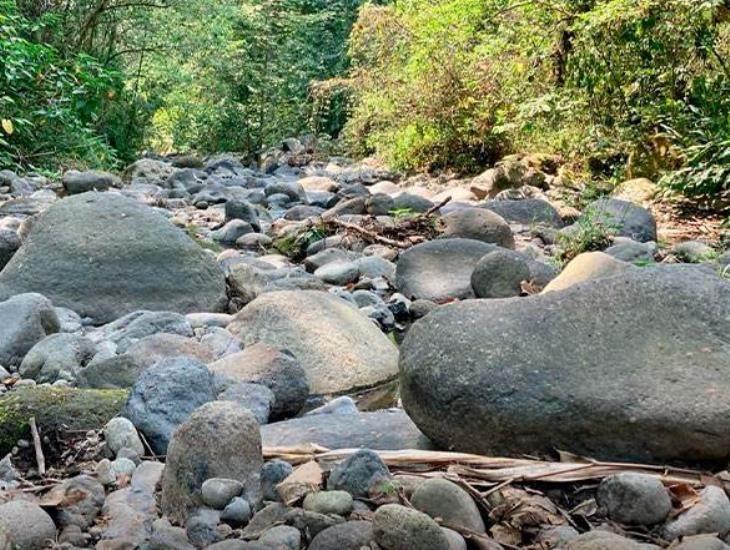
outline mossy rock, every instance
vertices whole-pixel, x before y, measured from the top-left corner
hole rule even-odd
[[[96,390],[41,387],[30,387],[14,390],[0,397],[0,457],[9,452],[19,439],[30,439],[29,423],[30,417],[35,417],[38,428],[42,435],[50,435],[65,431],[78,431],[102,428],[108,421],[119,413],[127,398],[128,390]]]

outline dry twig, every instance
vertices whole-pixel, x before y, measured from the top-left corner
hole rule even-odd
[[[45,457],[43,453],[41,441],[37,426],[35,417],[33,415],[29,421],[32,436],[33,440],[36,460],[38,467],[39,476],[44,476],[46,473]]]

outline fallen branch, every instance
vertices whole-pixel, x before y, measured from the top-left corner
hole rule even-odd
[[[730,480],[695,470],[656,465],[599,461],[571,455],[570,461],[556,462],[517,458],[491,457],[473,454],[422,450],[400,450],[396,451],[375,451],[392,470],[419,474],[430,477],[445,477],[457,475],[472,483],[507,485],[512,482],[533,482],[568,483],[602,479],[610,475],[622,472],[642,473],[658,478],[666,485],[683,484],[702,486],[712,483],[730,490]],[[295,447],[280,447],[264,448],[263,452],[266,459],[279,458],[295,464],[316,460],[327,471],[339,462],[354,453],[359,449],[329,450],[317,445],[304,445]]]
[[[399,241],[385,237],[358,225],[334,218],[324,221],[323,219],[323,224],[331,224],[344,229],[355,232],[371,240],[388,246],[392,246],[398,248],[409,248],[415,243],[408,241]]]
[[[34,447],[36,460],[38,467],[39,476],[44,476],[46,473],[45,458],[43,453],[41,441],[37,426],[35,417],[31,416],[29,421]]]

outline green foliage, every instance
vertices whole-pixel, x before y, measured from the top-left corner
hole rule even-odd
[[[730,14],[724,0],[559,0],[548,2],[524,2],[501,0],[403,0],[387,7],[365,6],[351,35],[353,108],[345,133],[354,149],[362,154],[376,153],[399,168],[414,170],[449,167],[467,171],[482,167],[510,149],[552,151],[601,177],[656,176],[665,171],[697,163],[695,146],[710,143],[698,140],[695,129],[713,136],[710,164],[715,165],[730,134]],[[686,188],[712,193],[727,183],[726,172],[712,169]]]
[[[142,79],[142,92],[146,97],[159,99],[161,104],[157,110],[150,139],[157,149],[197,149],[205,151],[233,150],[253,153],[284,138],[306,132],[336,134],[345,121],[342,98],[314,94],[314,82],[337,76],[347,68],[346,43],[350,27],[357,15],[360,0],[226,0],[219,2],[192,0],[157,15],[157,25],[175,46],[149,56]]]
[[[558,249],[557,259],[563,264],[568,262],[580,254],[586,252],[603,250],[612,244],[613,238],[617,232],[614,224],[608,223],[604,220],[599,220],[593,211],[589,207],[576,222],[569,232],[560,233],[557,241]]]

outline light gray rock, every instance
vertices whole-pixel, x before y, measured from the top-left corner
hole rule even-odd
[[[23,245],[0,274],[0,299],[25,292],[41,292],[58,306],[69,307],[81,315],[103,323],[139,309],[166,309],[183,313],[206,310],[219,311],[226,305],[226,289],[223,275],[208,254],[179,229],[149,207],[115,193],[85,193],[67,198],[54,204],[35,221]]]
[[[602,481],[597,492],[596,499],[599,506],[604,509],[610,519],[619,523],[630,525],[652,525],[663,521],[668,515],[672,508],[671,499],[668,492],[664,486],[657,478],[646,475],[631,473],[620,473],[606,478]]]
[[[356,403],[350,396],[342,396],[332,400],[324,405],[323,405],[304,414],[306,416],[325,414],[344,415],[358,415],[359,413]]]
[[[684,537],[680,543],[674,544],[670,547],[673,550],[727,550],[730,546],[726,544],[721,540],[713,535],[698,535],[694,536]]]
[[[178,357],[164,360],[143,372],[133,387],[122,414],[127,418],[144,434],[155,453],[163,455],[167,453],[167,448],[173,431],[188,418],[191,413],[200,406],[215,399],[215,390],[213,377],[205,365],[187,357]]]
[[[145,449],[135,427],[129,419],[122,417],[117,417],[110,420],[104,427],[103,433],[108,449],[116,456],[122,448],[127,448],[132,449],[139,456],[145,455]]]
[[[249,223],[239,219],[233,219],[227,223],[221,228],[211,233],[213,240],[222,244],[233,245],[241,237],[254,231],[253,227]]]
[[[326,293],[314,291],[280,291],[262,295],[244,308],[227,328],[247,345],[263,342],[280,349],[288,349],[300,362],[307,374],[312,392],[319,394],[339,393],[372,386],[393,378],[397,373],[397,363],[398,351],[388,338],[364,316],[339,298]]]
[[[89,337],[95,341],[106,340],[115,344],[117,353],[124,353],[135,343],[149,336],[160,334],[170,334],[188,337],[194,336],[192,328],[183,315],[167,311],[151,311],[141,310],[126,315],[102,327],[98,331],[89,333]]]
[[[411,502],[415,508],[435,519],[440,517],[444,526],[458,529],[460,528],[479,533],[486,533],[485,526],[480,513],[472,497],[463,489],[454,483],[444,479],[429,479],[420,485],[412,495]]]
[[[214,509],[222,510],[231,502],[233,498],[239,496],[243,490],[243,485],[240,481],[236,480],[220,478],[211,478],[203,482],[201,489],[202,499],[204,504]]]
[[[70,382],[75,382],[79,372],[86,367],[96,353],[96,347],[89,339],[79,335],[59,333],[48,336],[39,342],[29,350],[20,365],[19,372],[23,378],[30,378],[40,383],[52,383],[58,380],[64,380]]]
[[[194,339],[176,334],[164,333],[158,333],[143,338],[134,342],[127,348],[125,353],[140,367],[140,371],[143,371],[164,359],[185,356],[206,363],[213,360],[214,356],[211,350]]]
[[[20,364],[23,358],[30,349],[48,335],[58,332],[60,328],[60,323],[54,308],[48,299],[38,294],[30,294],[18,295],[0,303],[0,365],[8,366]]]
[[[15,548],[19,550],[36,550],[46,547],[46,540],[55,540],[56,530],[54,523],[50,516],[39,506],[30,502],[21,500],[13,500],[0,505],[0,526],[4,527],[10,536]]]
[[[249,411],[231,402],[217,401],[200,407],[176,430],[170,442],[162,484],[161,510],[173,521],[183,522],[192,509],[198,508],[202,503],[201,487],[204,481],[213,477],[218,477],[240,481],[243,485],[243,493],[249,502],[258,503],[261,498],[260,470],[263,464],[261,452],[261,440],[257,423]]]
[[[707,486],[699,493],[700,500],[690,508],[666,524],[663,531],[663,537],[670,541],[686,536],[717,533],[721,537],[725,537],[730,531],[730,500],[722,488],[714,486]]]
[[[449,540],[436,522],[427,515],[410,508],[396,504],[388,504],[379,508],[376,512],[373,519],[373,530],[375,542],[387,550],[411,550],[417,548],[436,550],[450,550]]]
[[[188,539],[198,548],[205,547],[218,541],[222,538],[216,528],[220,520],[220,512],[207,508],[198,508],[190,514],[185,522],[185,533]]]
[[[356,281],[360,277],[360,272],[357,263],[353,262],[336,260],[337,261],[330,262],[319,268],[313,274],[326,283],[336,285],[343,286]]]
[[[670,249],[670,253],[682,261],[689,263],[698,263],[707,262],[715,259],[719,255],[713,248],[706,243],[694,240],[680,242],[676,244]]]
[[[472,239],[453,238],[435,240],[417,245],[401,253],[396,267],[396,288],[410,299],[426,299],[438,302],[457,298],[462,299],[475,297],[471,286],[471,275],[478,261],[485,255],[495,250],[496,246]]]
[[[505,248],[513,249],[515,245],[514,237],[508,223],[499,215],[487,209],[474,207],[475,208],[460,208],[449,213],[441,218],[444,225],[443,236],[451,238],[464,238],[477,240],[498,245]]]
[[[340,491],[335,490],[331,491],[321,491],[307,494],[303,502],[302,506],[305,510],[323,514],[334,514],[344,516],[348,515],[352,511],[353,505],[353,499],[351,494],[346,491]]]
[[[534,454],[558,448],[589,456],[642,461],[727,459],[729,450],[720,442],[730,435],[730,412],[718,396],[730,390],[721,367],[730,361],[726,336],[730,331],[730,286],[715,275],[693,266],[667,266],[632,270],[618,276],[585,282],[561,291],[520,299],[473,301],[439,307],[411,328],[401,348],[401,394],[405,409],[421,430],[442,448],[490,454]]]

